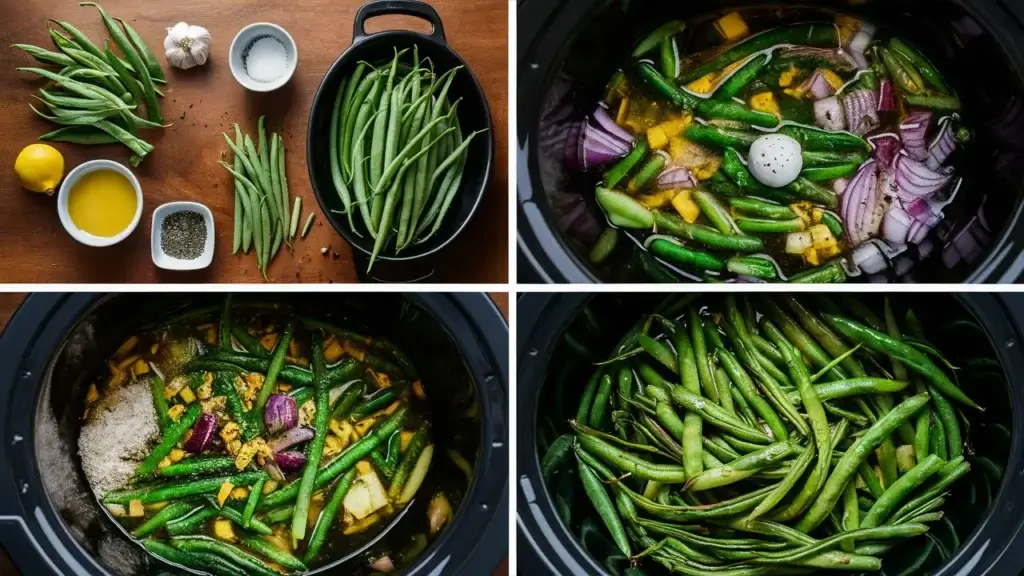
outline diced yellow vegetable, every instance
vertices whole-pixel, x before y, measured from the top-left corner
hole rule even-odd
[[[158,352],[159,348],[159,344],[155,343],[150,347],[150,355],[154,355]]]
[[[630,103],[629,98],[623,98],[620,103],[618,111],[616,118],[616,123],[622,126],[625,122],[628,116],[629,108]]]
[[[268,479],[265,483],[262,490],[262,494],[266,495],[271,493],[275,491],[279,486],[278,482],[272,479]]]
[[[139,355],[132,355],[120,361],[117,365],[117,369],[120,371],[125,371],[129,369],[133,364],[141,358]]]
[[[369,417],[357,422],[354,426],[355,431],[361,436],[364,436],[370,428],[375,423],[375,418]]]
[[[700,208],[692,198],[690,189],[684,189],[677,192],[672,200],[672,205],[684,220],[688,223],[694,223],[701,213]]]
[[[733,41],[744,37],[749,34],[749,27],[741,15],[737,12],[732,12],[719,19],[716,23],[716,28],[726,41]]]
[[[768,91],[753,95],[750,100],[750,107],[754,110],[762,112],[769,113],[781,118],[781,111],[773,93]]]
[[[339,438],[332,434],[327,436],[325,443],[323,454],[327,457],[341,452],[342,444]]]
[[[226,541],[233,542],[236,538],[231,521],[227,519],[217,519],[214,523],[214,533],[217,538]]]
[[[401,442],[400,447],[403,452],[407,449],[413,438],[415,433],[409,430],[402,430],[400,434],[400,440]]]
[[[131,517],[142,517],[146,514],[141,500],[131,500],[129,503],[128,515]]]
[[[143,360],[139,358],[132,366],[131,370],[133,375],[138,376],[143,375],[149,373],[150,369],[149,364]]]
[[[233,484],[229,482],[225,482],[220,486],[217,497],[218,505],[222,507],[234,488]]]
[[[389,415],[392,414],[397,410],[401,403],[400,401],[396,401],[389,405],[384,411],[383,409],[383,414]]]
[[[87,392],[86,403],[93,403],[99,399],[99,394],[95,384],[90,384]]]
[[[811,222],[814,224],[821,224],[823,216],[823,211],[819,209],[815,208],[811,210]]]
[[[332,364],[340,359],[344,353],[344,349],[341,343],[332,338],[329,342],[324,350],[324,358],[326,362]]]
[[[132,351],[138,343],[138,336],[131,336],[120,346],[114,354],[114,358],[122,358]]]
[[[779,79],[779,87],[786,88],[792,86],[798,76],[800,75],[801,71],[795,65],[791,65],[788,69],[782,72]]]
[[[292,385],[281,381],[277,382],[277,391],[280,393],[289,393],[292,389]]]
[[[668,205],[672,200],[676,194],[676,190],[663,190],[653,193],[644,195],[637,197],[637,200],[644,206],[651,209],[659,209]]]
[[[703,165],[691,169],[691,175],[698,180],[707,180],[713,177],[717,173],[721,166],[721,156],[709,156]]]
[[[668,144],[668,137],[661,125],[650,128],[647,132],[647,137],[650,148],[655,150],[663,148]]]
[[[356,360],[361,361],[364,359],[365,353],[363,350],[356,346],[350,341],[346,339],[342,341],[342,345],[345,352]]]
[[[820,69],[822,74],[825,79],[834,90],[838,91],[842,86],[843,82],[840,76],[830,69]]]
[[[168,409],[168,415],[172,420],[176,422],[181,416],[185,409],[185,406],[181,404],[178,404],[173,406]]]
[[[186,386],[179,392],[180,396],[185,403],[190,404],[195,401],[196,397],[192,390]]]
[[[790,207],[803,222],[807,225],[811,225],[811,219],[808,211],[812,207],[808,202],[797,202],[790,205]]]
[[[296,339],[293,338],[289,343],[289,347],[288,354],[293,357],[298,357],[301,355],[301,351]]]
[[[223,440],[227,443],[238,438],[240,433],[240,428],[238,424],[234,422],[229,422],[223,426],[219,434]]]
[[[158,464],[158,468],[164,468],[171,465],[173,463],[172,462],[169,456],[168,457],[164,457]]]
[[[689,83],[687,87],[694,92],[701,94],[706,94],[712,92],[716,85],[719,74],[717,72],[713,72]]]
[[[413,381],[412,386],[413,391],[415,396],[421,400],[425,399],[425,392],[421,381],[417,379],[417,380]]]
[[[359,474],[369,474],[372,470],[372,465],[367,460],[361,460],[356,463],[356,469]]]
[[[206,337],[207,343],[211,344],[215,344],[217,340],[217,330],[213,327],[207,328]]]
[[[818,250],[826,249],[834,247],[837,245],[837,241],[827,226],[823,224],[812,226],[810,229],[812,236],[812,247]]]
[[[390,377],[386,373],[374,371],[370,371],[377,383],[380,388],[389,388],[391,385]]]
[[[183,450],[175,448],[176,449],[172,449],[169,455],[170,460],[175,463],[181,461],[185,457],[185,453]]]
[[[678,163],[682,158],[684,154],[687,141],[681,137],[673,137],[669,139],[669,153],[673,160],[673,161]]]
[[[812,247],[805,250],[802,256],[806,263],[812,266],[816,266],[820,265],[820,261],[817,250]]]
[[[377,522],[380,517],[375,514],[359,520],[358,520],[347,526],[343,529],[343,534],[350,535],[361,532],[367,529]]]
[[[240,500],[247,499],[249,492],[249,488],[245,487],[235,487],[231,492],[228,499],[235,500]]]
[[[836,23],[838,34],[839,44],[844,47],[850,42],[859,30],[862,24],[861,20],[849,15],[839,14],[836,17]]]
[[[271,333],[267,334],[260,339],[260,343],[266,350],[271,351],[274,349],[278,340],[278,333]]]

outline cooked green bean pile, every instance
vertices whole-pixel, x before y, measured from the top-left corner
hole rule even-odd
[[[13,44],[14,48],[24,51],[41,64],[51,66],[59,71],[33,67],[20,67],[19,71],[34,73],[52,82],[55,89],[40,89],[38,98],[50,113],[29,105],[37,115],[63,127],[39,136],[39,140],[91,145],[120,142],[132,151],[131,164],[137,167],[154,147],[139,137],[139,128],[164,128],[158,100],[162,94],[154,85],[165,82],[165,76],[157,60],[139,34],[126,22],[111,17],[95,2],[81,2],[80,6],[92,6],[98,10],[115,46],[122,53],[120,57],[113,52],[108,41],[104,40],[102,49],[69,22],[50,20],[60,29],[50,28],[49,33],[57,52],[26,44]],[[145,106],[145,119],[137,113]]]
[[[86,416],[101,396],[138,378],[148,378],[161,437],[124,487],[101,494],[101,502],[150,552],[170,562],[212,574],[232,576],[301,573],[347,554],[367,542],[364,533],[382,530],[422,491],[433,491],[425,517],[418,515],[421,531],[388,538],[363,555],[363,566],[349,566],[356,573],[409,563],[451,518],[451,503],[435,483],[421,491],[430,469],[434,450],[424,391],[415,367],[397,345],[321,321],[281,311],[238,312],[229,295],[220,311],[220,323],[203,320],[210,312],[202,309],[127,340],[110,360],[111,376],[88,394]],[[402,550],[389,549],[397,541]]]
[[[225,133],[225,139],[234,156],[233,166],[221,161],[221,165],[235,178],[233,251],[236,255],[240,249],[247,255],[251,247],[255,247],[258,266],[265,280],[268,266],[279,251],[283,243],[291,244],[297,233],[301,208],[301,197],[295,197],[292,205],[286,174],[285,148],[283,138],[277,132],[268,134],[264,126],[265,116],[260,116],[258,123],[258,147],[248,134],[243,134],[238,124],[234,124],[234,141]],[[302,232],[302,238],[306,236],[312,223],[314,213],[310,213]]]
[[[408,50],[396,51],[392,61],[378,68],[361,61],[351,76],[344,80],[335,98],[329,136],[332,180],[343,205],[349,228],[356,234],[368,233],[374,242],[369,269],[385,246],[396,255],[412,244],[425,242],[437,233],[460,188],[469,144],[480,131],[463,137],[457,114],[459,100],[448,103],[449,90],[461,66],[436,76],[432,62],[418,57],[418,47],[413,47],[410,67],[400,59]],[[362,224],[357,226],[355,213]]]
[[[779,296],[730,297],[705,309],[685,302],[673,310],[641,318],[588,379],[568,433],[553,440],[542,458],[542,471],[566,520],[565,480],[575,477],[622,558],[635,562],[653,561],[676,573],[691,574],[724,571],[737,575],[805,573],[808,569],[875,571],[882,569],[881,557],[909,539],[929,533],[929,524],[943,521],[944,501],[953,485],[972,471],[965,457],[962,414],[981,409],[961,388],[940,351],[930,344],[911,311],[901,322],[886,299],[883,311],[856,302]],[[594,522],[586,520],[582,538],[605,537]],[[910,566],[922,567],[936,548],[927,545]],[[956,531],[946,518],[941,534],[949,530],[958,548]],[[994,470],[1002,472],[986,458],[971,458]],[[584,345],[574,341],[573,350],[586,352]],[[943,560],[951,553],[942,542]]]

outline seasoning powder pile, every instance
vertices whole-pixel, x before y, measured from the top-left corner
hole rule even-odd
[[[202,255],[208,234],[206,224],[201,214],[188,210],[183,210],[169,215],[164,219],[161,229],[161,250],[170,257],[186,260],[194,260]]]
[[[285,46],[276,38],[269,36],[265,36],[254,42],[245,54],[245,66],[247,74],[254,80],[258,82],[272,82],[280,78],[287,72],[288,62],[288,55]]]

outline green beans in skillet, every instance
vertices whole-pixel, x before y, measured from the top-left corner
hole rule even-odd
[[[698,574],[727,569],[728,573],[759,574],[771,565],[773,574],[799,574],[805,569],[878,571],[886,553],[928,533],[931,524],[942,519],[946,492],[972,470],[965,458],[943,459],[951,451],[945,435],[919,456],[912,433],[894,449],[897,465],[887,478],[884,445],[906,435],[898,432],[925,410],[944,410],[929,393],[916,393],[910,378],[895,380],[876,359],[890,355],[939,394],[946,367],[922,352],[911,344],[872,330],[838,312],[848,306],[825,298],[788,297],[779,299],[741,299],[733,297],[673,310],[671,317],[653,316],[642,319],[595,370],[579,404],[576,421],[552,444],[543,460],[545,481],[554,489],[556,478],[576,481],[591,507],[570,509],[570,522],[597,521],[622,554],[631,549],[640,569],[651,563]],[[594,412],[609,413],[616,428],[596,429],[591,418]],[[705,522],[746,533],[741,538],[702,526]],[[747,407],[738,414],[721,400],[726,394]],[[783,375],[773,375],[765,366],[782,367]],[[689,536],[696,527],[710,534]],[[882,317],[865,303],[860,309]],[[988,466],[996,477],[1002,473],[998,466]],[[567,454],[576,451],[576,466]],[[946,429],[937,416],[932,423]]]

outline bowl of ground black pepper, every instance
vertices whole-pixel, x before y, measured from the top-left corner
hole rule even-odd
[[[213,216],[208,207],[199,203],[183,201],[163,204],[154,211],[151,238],[151,249],[153,262],[159,267],[170,270],[197,270],[207,267],[212,261],[214,249],[214,225]]]

